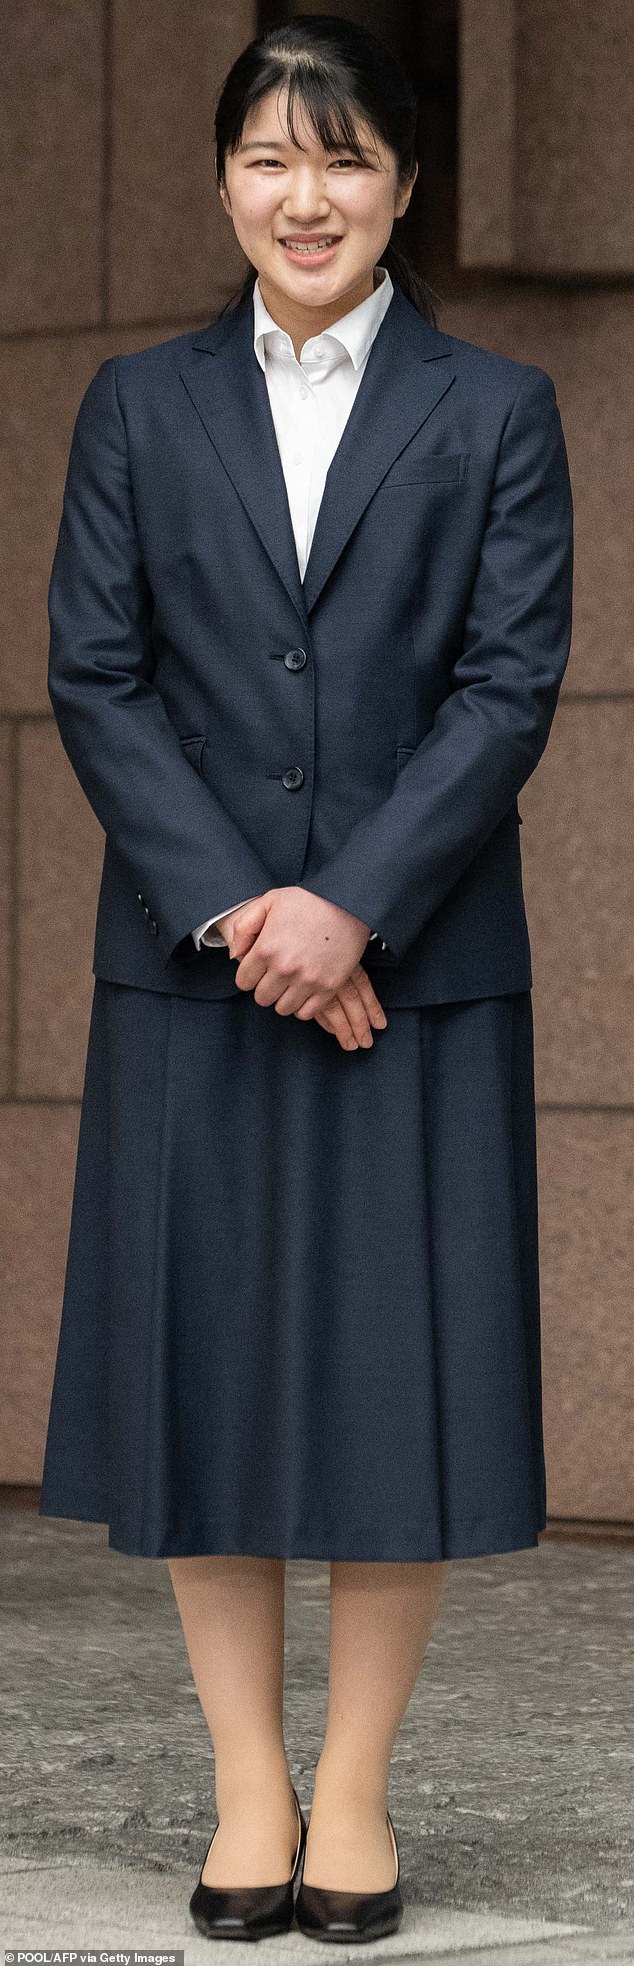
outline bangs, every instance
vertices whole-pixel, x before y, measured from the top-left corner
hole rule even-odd
[[[230,149],[237,150],[242,138],[242,129],[247,116],[263,98],[277,89],[278,96],[288,89],[286,122],[289,136],[295,147],[302,148],[296,129],[296,105],[301,104],[307,122],[326,152],[333,153],[342,148],[348,149],[361,162],[371,148],[378,154],[372,131],[360,108],[355,111],[350,99],[349,79],[346,86],[343,76],[339,87],[334,76],[315,64],[314,60],[294,56],[291,65],[278,60],[270,66],[275,70],[252,95],[245,109],[242,128],[235,135]],[[367,138],[360,137],[355,126],[355,115],[368,131]]]

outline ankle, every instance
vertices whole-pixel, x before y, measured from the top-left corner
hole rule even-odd
[[[326,1754],[322,1752],[316,1767],[312,1806],[323,1804],[328,1808],[335,1807],[345,1813],[385,1819],[387,1808],[389,1771],[368,1769],[367,1761],[363,1764],[348,1755]]]
[[[270,1813],[272,1808],[289,1803],[294,1807],[293,1785],[285,1755],[272,1753],[262,1759],[250,1757],[248,1764],[219,1764],[217,1758],[215,1769],[215,1798],[218,1815],[249,1813],[262,1809]]]

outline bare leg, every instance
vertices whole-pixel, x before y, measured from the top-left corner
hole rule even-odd
[[[214,1748],[216,1809],[219,1823],[203,1873],[203,1882],[227,1887],[276,1883],[289,1877],[297,1842],[298,1824],[283,1736],[285,1561],[238,1556],[202,1556],[167,1560],[196,1688]]]
[[[331,1606],[328,1716],[322,1751],[318,1761],[303,1872],[305,1883],[336,1890],[382,1891],[394,1883],[394,1856],[386,1820],[390,1759],[395,1738],[415,1685],[441,1597],[447,1565],[442,1562],[331,1562]]]

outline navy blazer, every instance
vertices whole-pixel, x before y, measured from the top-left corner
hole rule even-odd
[[[73,434],[49,594],[49,693],[64,749],[106,836],[94,942],[93,974],[123,984],[207,999],[238,993],[229,951],[195,947],[190,930],[236,895],[248,897],[282,885],[300,885],[348,910],[380,933],[361,957],[384,1006],[424,1004],[520,990],[532,986],[516,800],[546,745],[569,652],[572,609],[572,493],[555,385],[543,369],[492,353],[430,326],[396,287],[328,474],[303,583],[265,380],[254,351],[252,299],[206,329],[103,361],[81,399]]]

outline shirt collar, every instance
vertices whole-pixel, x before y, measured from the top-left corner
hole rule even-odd
[[[304,343],[302,355],[310,358],[314,343],[324,344],[324,354],[327,366],[334,366],[347,353],[357,371],[367,355],[392,298],[393,286],[387,267],[379,264],[377,268],[380,279],[370,295],[328,328]],[[261,368],[265,369],[265,359],[295,357],[291,338],[272,318],[262,298],[258,276],[253,287],[254,349]]]

